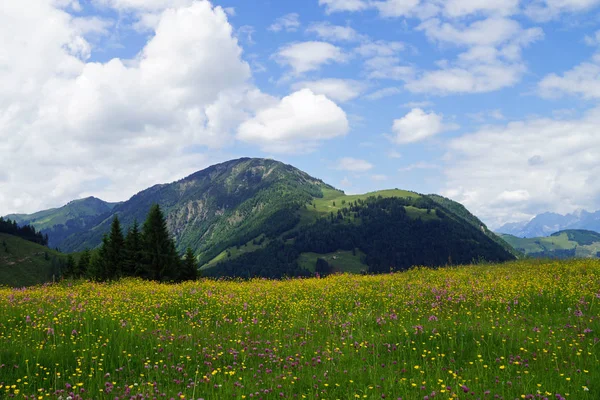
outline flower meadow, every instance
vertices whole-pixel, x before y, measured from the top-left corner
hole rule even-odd
[[[519,261],[498,265],[478,265],[435,269],[415,268],[405,272],[372,276],[343,274],[320,279],[228,281],[202,280],[173,285],[134,280],[106,283],[70,282],[20,289],[0,288],[0,398],[55,399],[521,399],[600,399],[600,261],[579,260],[575,261]]]

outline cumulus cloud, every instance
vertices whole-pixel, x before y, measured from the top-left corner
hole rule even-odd
[[[426,170],[439,169],[440,167],[439,165],[432,163],[422,161],[420,162],[414,163],[398,169],[399,172],[409,172],[415,170]]]
[[[392,129],[394,133],[393,140],[399,144],[405,144],[417,142],[439,134],[445,131],[459,128],[454,124],[446,124],[443,120],[443,116],[432,112],[428,113],[419,108],[415,108],[403,117],[394,121]]]
[[[4,39],[0,54],[0,170],[10,172],[1,176],[3,189],[0,195],[0,213],[27,212],[64,204],[69,200],[91,194],[113,201],[121,200],[158,182],[172,181],[228,157],[220,150],[233,144],[237,135],[265,148],[285,148],[287,138],[293,143],[289,148],[316,146],[321,140],[345,134],[348,129],[345,113],[334,103],[323,96],[302,92],[280,99],[261,92],[251,82],[251,68],[245,60],[225,11],[206,2],[107,0],[96,4],[137,15],[150,11],[157,17],[151,25],[152,32],[140,52],[130,59],[114,58],[106,62],[88,62],[94,47],[88,36],[106,34],[105,22],[92,18],[81,19],[70,14],[66,3],[57,4],[56,0],[34,0],[33,6],[25,8],[17,2],[8,2],[0,15],[0,33]],[[269,133],[278,128],[277,112],[281,112],[284,129],[270,141],[250,133],[257,122],[263,123]],[[284,126],[286,121],[292,121],[295,127]],[[207,154],[201,153],[207,148],[215,149]],[[238,129],[243,122],[249,121],[242,129]],[[37,40],[30,40],[33,31]]]
[[[324,65],[336,62],[345,62],[348,56],[338,47],[326,42],[314,41],[303,42],[290,44],[283,47],[274,55],[274,59],[281,65],[291,67],[295,75],[300,75],[306,72],[317,70]]]
[[[307,33],[313,33],[320,37],[321,39],[334,41],[351,42],[361,41],[367,39],[366,35],[362,35],[352,28],[348,26],[344,26],[334,25],[329,22],[322,22],[318,23],[314,23],[307,28]]]
[[[370,170],[374,167],[372,164],[365,160],[348,157],[344,157],[337,161],[336,169],[352,172],[365,172]]]
[[[520,219],[524,220],[544,211],[567,213],[581,208],[596,209],[600,191],[600,165],[597,161],[600,157],[600,138],[597,134],[597,127],[600,122],[600,109],[593,109],[580,119],[556,120],[541,118],[515,122],[504,125],[486,127],[474,133],[451,140],[446,158],[447,164],[445,171],[448,179],[443,193],[462,203],[473,212],[494,227]]]
[[[300,26],[299,18],[299,14],[295,13],[290,13],[278,18],[277,18],[273,24],[268,28],[270,31],[277,32],[283,31],[290,32],[295,32]]]
[[[24,166],[11,173],[10,180],[2,186],[13,195],[0,200],[2,211],[34,211],[48,204],[58,205],[93,190],[98,194],[106,194],[109,200],[117,200],[157,182],[173,179],[206,165],[208,157],[184,152],[187,146],[220,147],[232,142],[235,126],[271,99],[248,84],[251,75],[223,10],[206,2],[195,2],[187,7],[166,9],[161,13],[153,35],[135,58],[130,60],[116,58],[104,63],[86,61],[93,48],[86,38],[86,32],[100,32],[102,23],[85,24],[48,0],[36,0],[34,6],[25,8],[9,1],[0,17],[0,30],[5,33],[0,58],[7,61],[0,71],[0,155],[0,169],[5,170],[16,164]],[[151,4],[144,2],[144,7],[160,7],[159,2]],[[36,40],[25,40],[35,31]]]
[[[562,14],[567,13],[585,12],[599,5],[600,1],[598,0],[533,0],[525,8],[525,14],[537,21],[547,21],[556,18]]]
[[[519,81],[527,69],[521,58],[522,49],[543,37],[543,31],[539,28],[524,29],[516,21],[504,18],[491,17],[486,19],[473,22],[469,25],[462,25],[455,23],[442,22],[437,19],[431,19],[421,24],[418,29],[424,31],[427,37],[432,41],[468,48],[464,52],[459,54],[456,60],[437,70],[425,71],[421,72],[419,76],[407,82],[406,87],[410,91],[420,93],[424,92],[440,94],[463,93],[477,93],[488,92],[515,85]]]
[[[389,87],[385,88],[379,89],[365,96],[366,99],[374,101],[374,100],[378,100],[383,98],[393,96],[398,94],[402,92],[402,89],[399,87]]]
[[[368,3],[364,0],[319,0],[319,5],[325,6],[327,14],[328,13],[347,11],[359,11],[367,9],[369,7]]]
[[[306,88],[317,94],[322,94],[335,101],[344,102],[357,98],[365,89],[365,84],[359,81],[347,79],[337,79],[331,78],[312,81],[303,81],[295,83],[291,86],[295,90]]]
[[[238,130],[237,138],[242,141],[260,145],[265,151],[277,153],[294,153],[311,151],[323,140],[345,135],[349,129],[349,125],[345,112],[333,102],[323,95],[317,95],[309,89],[302,89],[261,110],[251,119],[242,123]]]
[[[538,85],[539,93],[544,97],[558,97],[562,95],[578,95],[588,99],[595,99],[600,98],[600,54],[596,54],[591,61],[581,63],[565,73],[561,76],[554,73],[548,75],[541,80]]]

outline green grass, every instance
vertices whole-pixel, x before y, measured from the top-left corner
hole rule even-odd
[[[124,400],[133,397],[165,399],[401,399],[560,399],[600,399],[600,260],[554,261],[529,260],[499,265],[475,265],[433,270],[416,268],[407,272],[375,276],[335,275],[322,279],[258,280],[247,281],[205,280],[175,285],[129,280],[109,283],[71,282],[22,290],[0,289],[0,398],[15,398]]]
[[[345,251],[339,250],[335,252],[324,254],[313,253],[311,252],[301,254],[298,261],[299,266],[312,272],[315,271],[316,262],[318,258],[323,258],[332,266],[335,272],[345,272],[358,274],[362,272],[368,271],[368,266],[361,261],[361,258],[364,257],[364,253],[359,250],[356,250],[354,256],[352,251]]]
[[[48,248],[12,235],[0,233],[0,285],[17,286],[28,286],[51,281],[53,272],[51,266],[51,257],[65,257],[61,254]]]

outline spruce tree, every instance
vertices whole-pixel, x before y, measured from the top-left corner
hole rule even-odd
[[[151,208],[144,224],[142,234],[143,240],[144,260],[146,277],[152,280],[162,281],[165,280],[177,280],[180,275],[180,260],[176,250],[174,242],[168,231],[165,218],[158,204],[154,204]]]
[[[133,224],[129,229],[125,239],[125,251],[123,269],[124,276],[143,276],[144,270],[143,257],[142,238],[137,220],[135,220]]]
[[[106,250],[107,279],[111,279],[120,278],[123,274],[123,270],[125,250],[125,243],[119,219],[115,216],[111,225],[111,230],[108,239]]]
[[[75,275],[78,279],[79,278],[86,276],[90,265],[91,257],[91,252],[87,248],[82,254],[77,264]]]
[[[68,278],[72,278],[76,277],[76,264],[72,255],[69,254],[66,261],[64,273],[64,277]]]
[[[187,280],[195,280],[198,276],[198,272],[195,255],[190,247],[188,247],[183,261],[183,267],[182,265],[180,280],[184,281]]]
[[[102,281],[107,280],[109,276],[108,265],[108,260],[107,249],[109,245],[109,240],[107,235],[103,236],[102,244],[97,251],[93,253],[90,261],[90,265],[88,271],[88,276],[92,279],[98,281]]]

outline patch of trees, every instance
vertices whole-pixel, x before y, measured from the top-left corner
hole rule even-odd
[[[151,208],[141,230],[136,220],[124,236],[118,216],[114,217],[109,234],[104,235],[102,243],[98,250],[92,253],[85,251],[77,263],[68,259],[64,272],[65,277],[88,277],[95,280],[102,281],[112,280],[127,277],[140,277],[146,279],[158,281],[179,281],[197,279],[197,264],[192,250],[188,248],[183,261],[179,256],[173,239],[168,232],[165,218],[159,206],[155,204]]]
[[[36,231],[35,227],[29,225],[19,226],[16,221],[14,221],[0,217],[0,233],[5,233],[13,235],[21,238],[44,246],[48,246],[48,236]]]
[[[438,219],[425,221],[412,218],[407,214],[405,206],[418,203],[425,210],[434,203],[427,199],[412,201],[408,199],[372,197],[366,200],[360,200],[353,202],[337,216],[331,215],[283,236],[283,241],[275,241],[265,248],[232,260],[227,260],[218,265],[212,273],[216,275],[255,276],[277,277],[280,273],[276,272],[277,264],[281,265],[288,275],[297,271],[297,257],[303,252],[329,253],[339,250],[353,251],[357,247],[366,254],[365,262],[370,273],[380,273],[407,269],[414,265],[437,266],[469,263],[483,259],[492,262],[509,260],[514,258],[511,254],[475,227],[462,221],[457,221],[438,209],[435,210]],[[357,224],[343,223],[345,213],[361,220]]]
[[[288,277],[292,277],[311,276],[310,271],[299,267],[297,261],[300,254],[293,246],[285,245],[280,239],[270,243],[263,249],[253,252],[244,254],[236,258],[220,263],[215,267],[203,271],[203,276],[216,277],[237,277],[246,279],[254,277],[263,277],[277,279]]]

